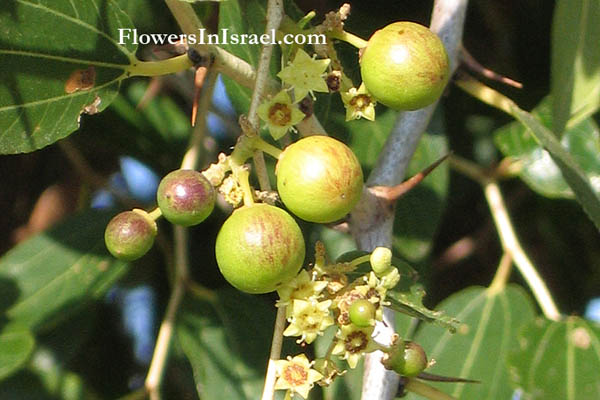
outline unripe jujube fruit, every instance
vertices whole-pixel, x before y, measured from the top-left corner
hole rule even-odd
[[[372,35],[362,53],[360,60],[361,75],[368,92],[379,102],[391,108],[399,110],[415,110],[426,106],[436,101],[440,97],[449,78],[449,60],[443,44],[437,35],[424,26],[411,22],[395,22],[377,31]]]
[[[428,362],[426,354],[423,348],[416,342],[399,340],[392,348],[382,362],[386,368],[392,370],[401,375],[411,377],[419,375],[428,366]]]
[[[290,211],[299,217],[307,221],[319,223],[328,223],[340,219],[350,212],[360,198],[363,185],[363,175],[359,161],[349,147],[337,140],[327,136],[315,135],[303,138],[285,148],[279,159],[276,167],[277,181],[277,188],[282,201]]]
[[[115,216],[108,224],[105,231],[105,243],[107,248],[113,256],[121,260],[130,261],[140,258],[152,247],[157,231],[156,223],[144,210],[135,210],[122,212]]]
[[[305,254],[305,243],[300,229],[294,219],[285,210],[266,204],[256,204],[248,206],[244,206],[234,211],[230,217],[224,223],[217,237],[216,246],[216,257],[219,268],[224,277],[231,285],[244,292],[256,294],[274,291],[282,284],[287,282],[296,276],[302,265]]]
[[[169,222],[184,226],[190,226],[198,224],[207,218],[213,210],[216,196],[215,190],[209,181],[205,178],[203,174],[194,170],[177,170],[169,173],[161,180],[157,192],[157,203],[161,210],[162,214]]]
[[[359,327],[367,327],[372,326],[376,315],[376,309],[375,305],[366,299],[358,299],[353,302],[350,306],[348,312],[350,321],[355,325]]]

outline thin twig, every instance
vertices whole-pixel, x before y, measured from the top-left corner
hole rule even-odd
[[[510,255],[532,291],[545,316],[551,320],[557,321],[561,319],[561,315],[545,283],[521,246],[517,238],[509,216],[499,187],[496,182],[490,181],[484,188],[484,193],[493,217],[504,251]]]
[[[272,400],[274,397],[274,387],[276,380],[276,371],[274,362],[280,358],[281,349],[283,341],[283,337],[282,333],[285,327],[286,315],[286,307],[279,307],[277,311],[276,319],[274,328],[271,348],[263,392],[261,400]]]
[[[169,352],[171,340],[173,334],[177,311],[185,292],[185,282],[187,282],[189,265],[187,249],[187,229],[177,225],[174,230],[175,240],[175,283],[169,299],[165,316],[161,324],[150,367],[145,383],[145,387],[151,400],[160,400],[160,387]]]

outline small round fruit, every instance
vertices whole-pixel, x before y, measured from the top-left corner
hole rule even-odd
[[[271,292],[296,276],[302,265],[305,254],[305,243],[300,229],[294,219],[285,210],[266,204],[255,204],[250,206],[245,206],[235,210],[223,225],[217,237],[216,246],[216,255],[217,263],[222,274],[231,285],[244,292],[256,294]]]
[[[152,247],[157,231],[156,223],[142,210],[136,210],[122,212],[114,217],[108,224],[105,231],[105,243],[107,248],[113,256],[121,260],[130,261],[140,258]]]
[[[359,327],[367,327],[372,326],[375,318],[376,310],[375,305],[366,299],[358,299],[352,303],[349,309],[349,317],[351,322],[355,325]]]
[[[157,202],[164,217],[169,221],[174,224],[185,226],[190,226],[198,224],[207,218],[213,210],[216,196],[215,190],[209,181],[205,178],[203,174],[194,170],[177,170],[169,173],[161,180],[157,192]]]
[[[416,376],[422,372],[427,366],[428,362],[426,354],[423,348],[417,343],[410,341],[404,343],[404,367],[401,374],[405,376],[411,377]]]
[[[362,53],[360,60],[361,75],[368,92],[378,101],[391,108],[398,110],[415,110],[433,103],[440,97],[449,78],[449,60],[445,49],[439,37],[426,27],[412,22],[395,22],[377,31],[372,35]]]
[[[306,221],[320,223],[328,223],[340,219],[350,212],[359,200],[362,192],[363,182],[363,175],[359,161],[349,147],[337,140],[327,136],[316,135],[303,138],[285,148],[278,161],[276,168],[278,191],[282,201],[291,212]]]

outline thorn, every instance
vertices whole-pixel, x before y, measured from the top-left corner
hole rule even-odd
[[[441,382],[449,382],[472,383],[482,383],[478,380],[464,379],[466,378],[449,377],[422,372],[416,377],[423,380]]]
[[[143,95],[136,107],[136,110],[143,110],[151,100],[155,98],[160,91],[163,85],[163,83],[160,77],[153,77],[150,82]]]
[[[504,76],[484,67],[462,46],[460,55],[462,63],[468,68],[474,72],[478,73],[485,77],[505,84],[520,89],[524,86],[519,82]]]
[[[200,94],[204,81],[207,72],[207,68],[202,66],[197,68],[195,73],[194,84],[194,90],[192,111],[191,120],[191,125],[195,126],[198,105]]]
[[[443,156],[425,169],[411,177],[407,180],[393,187],[383,186],[376,186],[369,188],[376,196],[386,199],[390,202],[394,202],[400,198],[403,195],[415,187],[422,181],[438,166],[451,155],[451,152]]]

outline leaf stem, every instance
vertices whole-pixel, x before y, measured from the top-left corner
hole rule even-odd
[[[545,283],[530,260],[521,246],[517,238],[508,213],[498,184],[494,181],[490,181],[484,187],[484,193],[493,217],[504,251],[514,259],[515,264],[525,279],[532,291],[545,316],[550,320],[557,321],[561,319],[560,313]]]
[[[494,277],[488,289],[488,295],[494,295],[503,290],[506,286],[512,267],[512,258],[510,254],[505,252],[502,256]]]
[[[417,394],[427,398],[431,400],[456,400],[455,398],[423,382],[416,379],[408,379],[405,385],[406,390]]]
[[[562,317],[550,294],[549,290],[518,241],[499,187],[497,182],[493,177],[495,173],[489,173],[483,168],[468,160],[452,155],[449,162],[453,168],[481,184],[498,232],[505,255],[511,258],[525,279],[533,293],[545,316],[549,319],[557,321]],[[497,275],[504,273],[501,262]],[[497,288],[493,282],[491,287]]]
[[[346,31],[341,31],[335,30],[327,34],[332,38],[341,40],[346,42],[359,49],[361,49],[367,46],[368,41],[363,39],[358,36]]]
[[[130,76],[157,76],[170,74],[180,72],[190,68],[194,65],[193,64],[186,53],[182,55],[159,61],[142,61],[135,59],[126,69]]]
[[[162,216],[162,212],[160,208],[158,207],[157,206],[154,210],[148,213],[148,216],[154,220],[156,220]]]
[[[355,267],[365,262],[370,262],[370,260],[371,254],[366,254],[368,255],[361,256],[355,259],[350,262],[350,267]]]
[[[257,136],[253,144],[256,149],[261,151],[270,155],[276,159],[280,159],[279,158],[282,152],[282,150],[272,145],[261,138]]]

